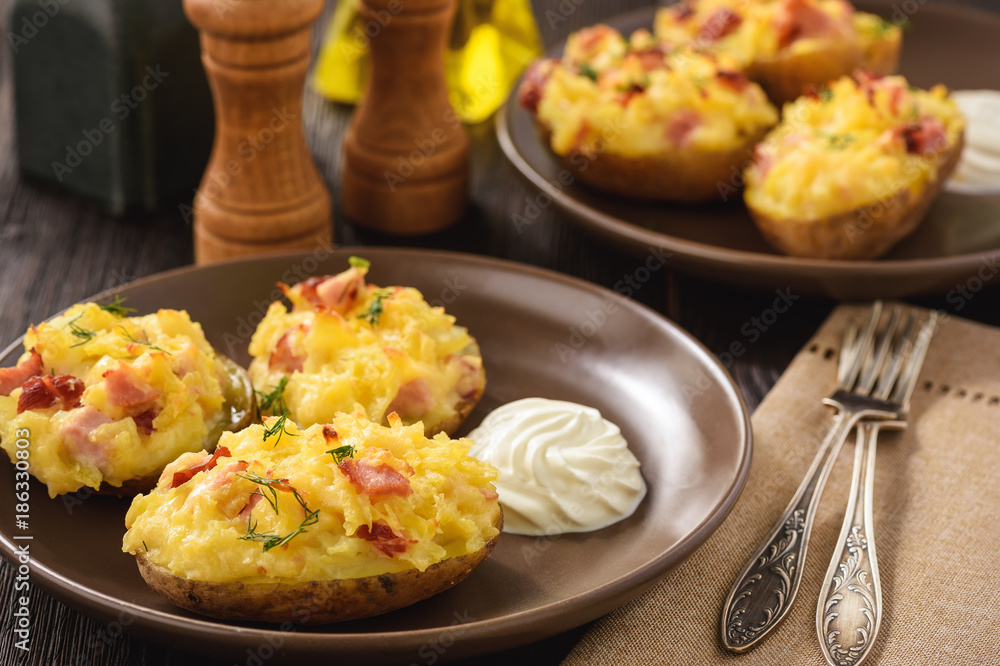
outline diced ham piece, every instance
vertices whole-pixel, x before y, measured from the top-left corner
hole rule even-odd
[[[683,147],[687,145],[691,132],[699,126],[700,122],[700,117],[698,113],[692,109],[681,109],[673,114],[667,124],[666,130],[666,137],[675,147]]]
[[[454,390],[457,395],[464,400],[471,400],[481,393],[484,388],[484,382],[483,373],[481,367],[465,356],[461,355],[454,355],[449,358],[449,363],[457,363],[461,371]]]
[[[35,349],[30,349],[28,358],[22,361],[16,366],[12,368],[4,368],[0,369],[0,395],[5,396],[9,396],[12,391],[20,387],[30,378],[42,375],[44,371],[42,359],[40,355]]]
[[[797,40],[805,38],[847,38],[851,29],[850,18],[851,12],[849,8],[843,20],[830,16],[811,0],[785,0],[779,6],[775,14],[774,26],[778,36],[778,48],[785,48]]]
[[[945,126],[939,119],[932,117],[925,117],[919,121],[896,128],[905,144],[907,152],[925,157],[933,157],[947,148],[947,132]]]
[[[376,521],[372,525],[370,529],[367,525],[362,525],[357,529],[356,534],[361,538],[371,542],[374,547],[388,557],[392,557],[396,554],[403,553],[407,550],[407,540],[402,536],[395,534],[391,528],[384,523]]]
[[[720,8],[711,13],[701,27],[697,36],[698,40],[702,41],[713,42],[730,34],[738,28],[742,22],[742,18],[740,15],[728,8]]]
[[[334,440],[338,439],[338,434],[335,428],[331,425],[323,425],[322,429],[322,433],[326,442],[329,443]]]
[[[761,149],[759,144],[755,148],[753,154],[753,160],[757,170],[757,174],[758,178],[763,179],[774,165],[774,157],[772,153],[766,150]]]
[[[153,420],[158,416],[161,411],[160,407],[152,407],[132,417],[138,431],[148,436],[156,429],[153,426]]]
[[[728,87],[738,93],[742,93],[746,88],[749,82],[747,78],[743,73],[734,71],[719,71],[716,76],[720,83]]]
[[[394,468],[387,464],[372,465],[363,460],[356,461],[350,458],[346,458],[337,465],[359,493],[366,493],[374,498],[393,496],[405,497],[411,495],[413,491],[407,478]]]
[[[297,354],[293,347],[293,340],[297,337],[304,336],[309,328],[304,324],[299,324],[282,335],[269,358],[269,368],[278,369],[288,373],[302,370],[305,356]]]
[[[259,502],[263,500],[264,496],[259,492],[253,492],[246,503],[242,508],[237,515],[242,519],[246,519],[248,520],[253,510]]]
[[[108,454],[101,443],[92,441],[90,436],[96,429],[105,424],[111,423],[114,421],[93,407],[88,405],[78,410],[67,419],[60,428],[60,435],[73,457],[82,461],[89,462],[102,471],[107,469],[109,462]]]
[[[120,361],[118,367],[103,373],[107,398],[110,404],[120,407],[135,407],[148,404],[159,398],[161,394],[140,376],[139,372],[129,365]]]
[[[18,415],[26,410],[44,409],[56,406],[60,409],[65,410],[73,409],[80,406],[80,400],[85,388],[84,382],[78,378],[68,375],[53,376],[43,375],[28,379],[22,386],[22,391],[18,399],[17,410]]]
[[[542,98],[545,87],[550,77],[556,62],[552,59],[542,59],[534,62],[529,66],[519,87],[517,100],[522,107],[532,113],[537,113],[538,105]]]
[[[201,462],[180,471],[174,472],[172,480],[169,488],[174,488],[179,486],[188,481],[201,471],[206,471],[215,467],[220,457],[229,457],[232,453],[224,446],[218,446],[213,454],[210,457],[206,452]]]
[[[356,304],[365,287],[364,273],[354,266],[336,276],[329,276],[311,277],[292,288],[298,289],[303,297],[317,308],[336,312],[342,315],[348,313]]]
[[[664,52],[662,48],[658,47],[654,47],[640,51],[637,51],[632,54],[633,57],[637,57],[643,70],[647,72],[660,68],[664,66]]]
[[[690,2],[682,1],[670,6],[667,10],[677,22],[682,23],[690,19],[696,13]]]
[[[576,45],[582,52],[584,59],[588,60],[590,56],[595,55],[595,51],[599,50],[604,39],[608,36],[614,34],[615,30],[603,24],[599,24],[581,29],[577,33]]]
[[[421,377],[407,382],[402,385],[387,409],[387,413],[395,412],[403,418],[412,419],[420,418],[434,407],[435,401],[429,389],[427,381]]]

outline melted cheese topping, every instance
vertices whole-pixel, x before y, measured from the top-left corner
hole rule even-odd
[[[937,176],[939,155],[955,146],[964,130],[964,119],[943,85],[927,91],[911,88],[903,77],[894,76],[861,83],[850,77],[842,77],[816,96],[805,96],[785,106],[782,121],[758,147],[754,164],[746,168],[744,197],[747,205],[776,219],[808,221],[845,212],[886,201],[905,189],[916,199]],[[916,127],[943,126],[943,133],[928,146],[915,146],[917,134],[906,134]]]
[[[150,560],[187,579],[218,582],[257,582],[326,580],[370,576],[416,568],[422,570],[445,559],[475,552],[499,533],[494,524],[500,513],[493,483],[499,474],[494,467],[469,456],[470,440],[452,440],[442,433],[428,440],[419,426],[403,426],[396,418],[391,428],[374,424],[359,414],[339,414],[328,424],[301,429],[288,421],[280,438],[265,438],[265,426],[255,424],[238,433],[226,433],[218,444],[230,453],[218,459],[213,467],[172,488],[174,474],[206,460],[195,453],[171,463],[152,492],[135,498],[127,515],[123,551],[134,554],[145,553]],[[410,490],[409,494],[381,494],[359,489],[343,469],[349,464],[376,469]],[[255,533],[286,536],[301,528],[306,511],[290,489],[294,490],[318,519],[283,545],[265,551],[262,543],[245,539],[250,525]],[[384,553],[369,536],[379,531],[381,524],[404,550]],[[273,493],[250,478],[285,480]],[[331,452],[351,446],[354,454],[338,464]],[[276,419],[269,418],[265,425],[274,427]]]
[[[292,419],[302,425],[328,422],[338,412],[352,411],[358,403],[373,421],[384,423],[395,398],[406,385],[420,387],[419,406],[410,414],[395,405],[404,423],[422,421],[429,430],[455,413],[455,405],[471,391],[482,390],[482,361],[477,352],[470,353],[474,342],[466,328],[455,325],[455,318],[439,307],[431,307],[416,288],[405,287],[380,288],[369,283],[361,287],[356,300],[343,314],[313,305],[292,289],[287,292],[294,305],[290,312],[282,302],[273,302],[250,340],[249,352],[254,358],[248,369],[256,391],[269,393],[287,377],[284,398]],[[287,353],[301,360],[302,368],[290,370],[272,361],[279,345],[288,345]],[[380,314],[372,316],[374,306]]]
[[[30,328],[24,338],[25,349],[40,353],[46,375],[69,375],[82,380],[85,386],[78,408],[60,409],[58,405],[17,413],[22,387],[0,398],[0,438],[12,461],[15,457],[15,432],[26,428],[30,433],[30,472],[46,485],[51,497],[87,486],[96,489],[104,482],[116,487],[129,480],[157,474],[165,465],[183,452],[201,450],[210,431],[222,418],[224,369],[197,323],[192,322],[185,311],[165,310],[139,317],[123,318],[90,303],[76,305],[52,320]],[[153,399],[138,405],[123,406],[104,375],[112,371],[125,373]],[[155,414],[148,434],[135,423],[140,411]]]
[[[657,10],[653,28],[658,39],[675,47],[690,44],[708,52],[729,55],[742,67],[747,67],[750,63],[782,54],[803,54],[824,50],[835,41],[839,47],[847,46],[857,50],[858,56],[870,57],[880,44],[901,40],[902,29],[874,15],[855,11],[846,0],[756,0],[749,2],[738,0],[698,0],[690,2],[683,2]],[[816,35],[793,26],[804,24]],[[782,24],[789,26],[783,35]]]
[[[777,113],[759,86],[741,79],[735,86],[725,77],[736,73],[737,65],[723,57],[706,56],[689,50],[680,50],[664,55],[648,31],[636,31],[629,40],[608,26],[596,26],[570,36],[563,61],[547,65],[547,77],[537,109],[539,121],[552,130],[551,149],[564,156],[576,152],[589,157],[605,151],[628,157],[652,156],[683,149],[706,151],[729,151],[744,145],[749,138],[777,122]]]

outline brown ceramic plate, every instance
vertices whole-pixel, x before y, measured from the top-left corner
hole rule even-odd
[[[750,426],[745,406],[727,373],[697,341],[655,312],[607,290],[550,272],[494,259],[440,252],[356,248],[336,251],[323,263],[313,255],[290,255],[178,270],[138,281],[117,291],[142,313],[164,307],[188,309],[217,350],[246,365],[246,343],[272,298],[276,280],[297,281],[300,275],[343,271],[350,253],[371,259],[370,281],[377,283],[417,286],[431,303],[446,305],[480,342],[488,377],[486,395],[460,432],[465,434],[496,406],[521,397],[540,396],[575,401],[597,407],[619,425],[640,461],[650,490],[635,516],[598,532],[537,539],[504,534],[492,556],[462,584],[426,601],[380,617],[314,628],[293,625],[285,632],[274,626],[220,623],[175,608],[144,585],[132,558],[120,552],[127,501],[98,497],[50,500],[38,482],[31,485],[32,579],[69,604],[105,621],[118,620],[139,636],[241,660],[257,646],[282,645],[278,656],[296,663],[328,662],[333,655],[352,662],[430,663],[428,658],[453,659],[504,649],[546,637],[590,621],[634,597],[701,544],[725,518],[743,487],[751,452]],[[10,559],[15,545],[13,517],[8,513],[0,526],[0,547]],[[0,496],[13,496],[13,468],[3,455],[0,472]],[[20,340],[0,355],[0,367],[13,364],[21,352]]]
[[[573,181],[573,172],[559,165],[536,136],[530,114],[519,106],[513,94],[497,116],[497,131],[501,146],[513,165],[542,193],[534,203],[545,207],[549,198],[586,228],[630,252],[645,255],[650,246],[672,253],[673,269],[724,282],[762,289],[790,288],[796,293],[846,299],[863,299],[945,293],[972,280],[980,280],[984,270],[994,277],[1000,253],[1000,195],[983,196],[942,192],[917,231],[882,259],[871,261],[829,261],[793,258],[778,254],[764,241],[740,201],[716,205],[690,206],[636,202],[605,194]],[[894,10],[909,18],[911,26],[905,33],[900,69],[912,84],[924,88],[943,82],[953,89],[1000,89],[1000,51],[995,44],[1000,31],[1000,15],[971,9],[920,2],[873,2],[869,0],[854,3],[859,8],[895,20]],[[651,26],[655,8],[647,8],[606,22],[624,32]],[[520,214],[532,214],[526,201]],[[561,44],[551,55],[561,54]]]

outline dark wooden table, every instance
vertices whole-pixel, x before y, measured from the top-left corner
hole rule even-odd
[[[10,52],[0,48],[0,276],[0,341],[4,346],[21,335],[27,326],[93,294],[144,276],[193,262],[191,230],[174,205],[149,215],[112,218],[97,205],[43,184],[28,181],[20,175],[14,146]],[[307,90],[304,119],[308,139],[318,166],[334,194],[335,240],[340,245],[401,245],[458,250],[499,257],[559,271],[609,288],[639,265],[639,261],[584,233],[554,207],[545,209],[534,223],[518,231],[510,219],[534,193],[501,154],[491,121],[468,129],[472,140],[472,206],[462,222],[445,232],[424,238],[403,240],[379,236],[354,228],[342,213],[338,191],[341,139],[352,109],[327,102]],[[121,664],[211,666],[234,663],[187,653],[182,645],[158,645],[122,635],[119,627],[101,624],[60,603],[38,587],[31,587],[32,639],[29,654],[14,648],[11,611],[14,607],[14,570],[6,560],[0,562],[0,663],[69,666]],[[750,291],[679,274],[668,274],[636,291],[633,297],[669,317],[719,355],[745,336],[740,329],[771,305],[775,293]],[[796,353],[836,303],[819,298],[802,298],[789,316],[782,317],[731,363],[729,370],[752,411]],[[550,24],[544,11],[558,8],[559,0],[536,0],[535,9],[543,39],[549,46],[565,38],[569,31],[645,4],[636,0],[574,2],[566,21]],[[554,664],[560,661],[585,631],[585,626],[541,642],[476,660],[480,664]],[[1000,291],[987,288],[965,303],[960,316],[1000,325]],[[952,312],[951,306],[941,295],[913,299],[915,303]],[[993,0],[978,0],[977,4],[1000,9]],[[2,35],[9,33],[5,6]]]

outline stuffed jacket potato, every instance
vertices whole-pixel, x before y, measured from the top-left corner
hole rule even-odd
[[[304,426],[327,422],[338,412],[350,411],[359,403],[373,421],[384,422],[387,415],[394,412],[406,423],[422,422],[429,433],[454,432],[482,396],[486,379],[477,342],[440,307],[431,307],[416,289],[397,286],[382,288],[365,282],[369,262],[352,257],[353,266],[339,275],[311,278],[292,287],[280,285],[293,307],[290,312],[282,302],[273,302],[253,335],[249,349],[253,359],[248,369],[256,392],[263,398],[262,411],[279,415],[287,409],[291,419]]]
[[[247,374],[232,362],[216,354],[195,322],[183,311],[165,310],[139,317],[127,317],[124,308],[85,303],[76,305],[49,321],[30,328],[24,336],[25,352],[16,367],[0,369],[0,443],[14,462],[21,453],[16,443],[25,441],[30,473],[47,485],[50,496],[72,492],[86,486],[103,493],[129,495],[151,488],[165,465],[183,453],[212,447],[223,430],[237,428],[251,420],[253,398]]]
[[[520,105],[534,114],[542,138],[579,179],[596,188],[629,197],[653,200],[702,201],[718,197],[718,183],[729,182],[749,155],[752,146],[777,120],[777,113],[759,86],[749,81],[727,57],[702,54],[686,49],[666,53],[647,30],[636,31],[628,40],[611,27],[598,25],[570,35],[562,60],[545,59],[531,65],[518,91]]]
[[[957,164],[963,143],[964,119],[941,84],[928,91],[911,88],[902,76],[883,77],[858,72],[854,77],[842,77],[817,93],[785,106],[782,122],[758,146],[753,163],[746,169],[744,199],[753,218],[767,240],[779,250],[792,256],[835,259],[867,259],[879,257],[916,228],[930,204]]]
[[[872,14],[856,11],[847,0],[759,0],[752,2],[732,0],[689,0],[658,10],[655,22],[656,37],[670,48],[691,43],[698,49],[732,56],[752,80],[761,84],[772,101],[777,104],[793,100],[805,91],[861,68],[884,75],[895,73],[903,34],[899,27]]]
[[[136,497],[127,515],[123,550],[136,556],[141,574],[150,586],[177,605],[215,618],[280,622],[295,617],[309,623],[324,623],[368,616],[399,608],[441,591],[463,579],[490,553],[502,529],[502,515],[493,483],[499,474],[492,466],[469,456],[470,440],[452,440],[442,433],[428,440],[419,425],[405,426],[393,415],[390,428],[375,424],[358,414],[339,414],[330,422],[300,430],[292,422],[274,417],[222,438],[214,455],[186,454],[167,467],[151,494]]]

